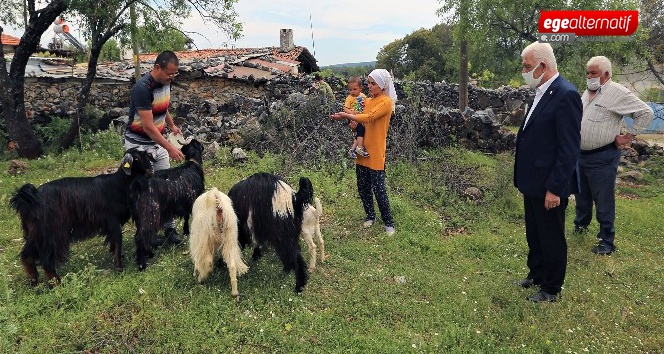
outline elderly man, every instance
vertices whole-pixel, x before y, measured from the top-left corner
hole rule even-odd
[[[621,153],[620,149],[630,143],[632,139],[652,122],[654,113],[647,105],[626,88],[610,79],[612,74],[610,60],[603,56],[596,56],[589,60],[586,67],[587,87],[582,96],[583,109],[583,118],[581,126],[581,153],[579,161],[581,190],[576,196],[576,216],[574,221],[576,234],[585,232],[592,218],[593,202],[596,208],[596,218],[599,224],[598,243],[591,251],[596,254],[607,255],[612,253],[617,249],[614,243],[615,231],[615,184],[617,169]],[[631,116],[635,121],[626,134],[621,134],[622,116]]]
[[[528,299],[534,302],[550,302],[558,299],[566,275],[567,253],[567,246],[565,238],[565,212],[568,202],[568,196],[578,188],[574,173],[579,153],[582,110],[581,100],[576,88],[558,73],[556,59],[551,46],[547,43],[536,42],[527,46],[522,52],[522,74],[527,83],[536,93],[533,104],[519,130],[517,135],[514,171],[514,184],[523,195],[525,218],[526,239],[529,249],[527,260],[529,271],[527,277],[515,283],[524,288],[539,286],[541,290]]]

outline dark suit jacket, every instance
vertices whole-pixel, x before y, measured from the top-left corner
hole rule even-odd
[[[561,198],[566,198],[572,193],[578,192],[578,185],[576,175],[577,160],[580,153],[580,132],[582,113],[582,104],[580,96],[576,88],[569,82],[559,75],[551,84],[535,108],[527,124],[522,123],[517,135],[514,171],[514,184],[523,195],[529,197],[544,197],[547,190]]]

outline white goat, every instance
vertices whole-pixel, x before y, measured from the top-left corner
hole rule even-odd
[[[316,265],[316,258],[317,248],[320,248],[320,258],[321,264],[325,259],[325,252],[324,243],[320,227],[320,218],[323,212],[321,201],[318,197],[314,197],[316,208],[310,204],[307,204],[303,213],[302,230],[302,234],[305,241],[307,243],[310,255],[310,260],[308,270],[311,271],[315,269]],[[313,240],[314,233],[317,235],[318,247],[316,245]]]
[[[229,197],[215,188],[213,188],[198,197],[193,204],[190,243],[190,252],[194,265],[194,276],[198,275],[198,282],[204,282],[213,270],[215,254],[218,252],[228,267],[231,285],[231,293],[234,297],[239,295],[237,288],[237,276],[245,274],[248,270],[248,266],[243,262],[238,240],[238,222]]]

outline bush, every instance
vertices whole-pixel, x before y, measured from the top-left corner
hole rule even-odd
[[[45,152],[52,152],[56,151],[68,130],[71,124],[71,119],[54,116],[48,124],[40,126],[35,124],[34,128],[37,135],[41,142]]]

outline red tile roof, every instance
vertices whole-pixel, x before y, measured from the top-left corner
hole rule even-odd
[[[287,52],[282,52],[279,47],[247,48],[234,48],[212,49],[193,50],[187,51],[175,52],[179,59],[191,59],[195,58],[202,59],[220,56],[234,56],[236,57],[250,55],[254,55],[260,53],[264,53],[295,61],[306,47],[296,46],[293,49]],[[139,56],[141,61],[148,60],[155,60],[158,53],[146,53]]]
[[[2,33],[0,40],[3,46],[4,45],[14,46],[18,46],[20,42],[20,38],[9,35]]]

